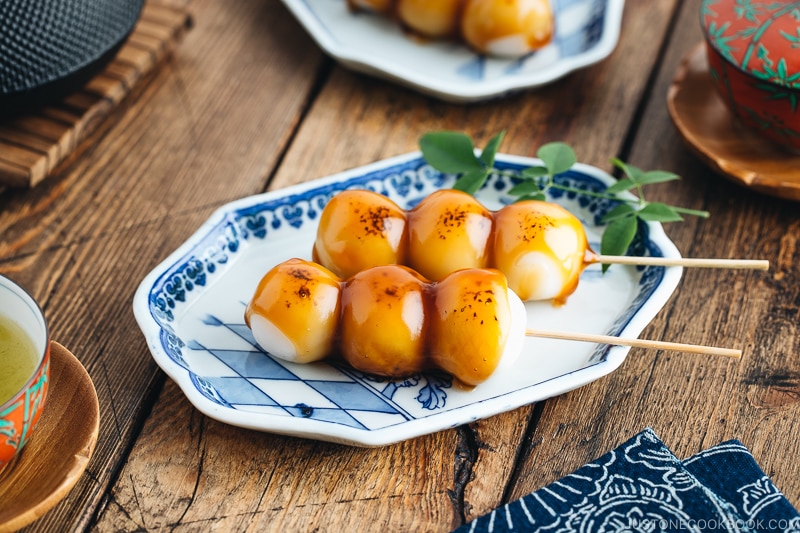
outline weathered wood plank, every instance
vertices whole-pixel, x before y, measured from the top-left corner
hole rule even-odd
[[[31,526],[30,531],[71,531],[88,527],[116,476],[165,377],[157,368],[134,321],[130,298],[145,274],[188,237],[221,203],[262,190],[300,117],[322,56],[291,23],[290,15],[277,3],[240,2],[236,3],[199,2],[190,8],[201,15],[178,53],[125,109],[109,131],[96,139],[79,159],[33,189],[4,191],[0,199],[0,271],[22,283],[43,306],[51,326],[52,337],[71,349],[88,369],[100,396],[102,431],[88,471],[68,498]],[[39,124],[53,124],[55,140],[63,133],[56,122],[39,118]],[[270,21],[279,27],[275,32],[262,31]],[[237,31],[217,31],[221,28],[235,27]]]

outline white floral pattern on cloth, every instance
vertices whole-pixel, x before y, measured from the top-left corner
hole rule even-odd
[[[457,529],[458,533],[487,532],[498,533],[510,531],[566,533],[620,532],[783,531],[800,533],[800,515],[763,472],[747,449],[738,441],[728,441],[680,462],[651,429],[647,428],[612,451],[555,482],[472,521]]]

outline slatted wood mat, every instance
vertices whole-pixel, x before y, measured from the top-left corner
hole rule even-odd
[[[173,51],[191,25],[190,15],[186,11],[151,1],[145,4],[140,18],[128,39],[111,62],[81,89],[55,104],[28,115],[0,122],[0,184],[15,187],[32,187],[44,179],[62,165],[66,164],[84,148],[91,134],[100,131],[109,117],[132,92],[151,78],[150,74]]]

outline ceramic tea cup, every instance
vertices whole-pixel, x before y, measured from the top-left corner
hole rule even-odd
[[[791,152],[800,153],[800,49],[800,21],[800,1],[788,1],[767,3],[745,2],[738,0],[703,0],[701,7],[701,23],[705,39],[710,73],[716,89],[729,109],[745,127]]]
[[[32,297],[20,286],[8,278],[0,275],[0,473],[23,448],[30,438],[45,406],[49,383],[50,357],[48,328],[42,310]]]

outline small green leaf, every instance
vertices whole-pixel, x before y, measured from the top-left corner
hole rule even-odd
[[[453,188],[467,193],[473,195],[482,187],[489,175],[489,170],[481,168],[481,169],[465,173],[461,177],[457,179],[453,186]]]
[[[546,195],[541,190],[537,193],[525,195],[518,198],[514,201],[516,202],[528,200],[546,201]]]
[[[419,145],[425,160],[432,166],[441,172],[457,174],[473,172],[479,170],[484,170],[484,166],[474,153],[474,146],[470,137],[465,134],[457,132],[441,131],[428,133],[422,136],[419,141]]]
[[[484,149],[481,154],[480,159],[487,168],[491,168],[494,164],[496,154],[506,131],[502,131],[492,138]]]
[[[624,255],[636,235],[638,227],[636,217],[623,217],[612,221],[606,226],[601,239],[601,254],[606,255],[617,256]],[[604,273],[608,269],[609,265],[605,264],[601,268]]]
[[[642,173],[637,182],[642,185],[666,182],[680,179],[677,174],[665,171],[656,170],[652,171],[649,171]]]
[[[627,216],[632,216],[635,214],[635,210],[631,205],[623,203],[618,205],[612,209],[602,217],[601,222],[606,223],[610,222],[616,219]]]
[[[549,172],[546,166],[534,166],[533,167],[529,167],[521,171],[522,176],[528,178],[536,178],[549,175]]]
[[[611,161],[614,165],[621,169],[626,176],[631,179],[634,183],[638,184],[642,183],[640,181],[641,177],[644,173],[642,170],[634,166],[628,164],[621,160],[617,158],[612,158]]]
[[[650,202],[641,209],[637,211],[637,216],[641,219],[646,221],[663,222],[671,222],[682,221],[683,219],[677,211],[672,207],[666,204],[658,202]]]
[[[631,179],[627,178],[622,178],[612,185],[607,188],[606,191],[608,193],[615,194],[620,192],[627,191],[635,187],[637,185]]]
[[[534,180],[526,180],[511,188],[508,192],[511,195],[515,196],[519,196],[531,194],[535,194],[541,192],[541,190],[538,185]]]
[[[610,159],[610,162],[615,166],[621,170],[622,170],[624,174],[628,175],[629,174],[628,169],[628,165],[623,161],[618,158],[615,157]]]
[[[642,185],[642,180],[645,173],[642,169],[626,163],[627,173],[628,177],[638,185]]]
[[[536,155],[543,161],[548,170],[550,175],[554,175],[559,174],[568,170],[577,162],[577,158],[575,152],[568,144],[561,142],[552,142],[544,145],[539,148]]]

